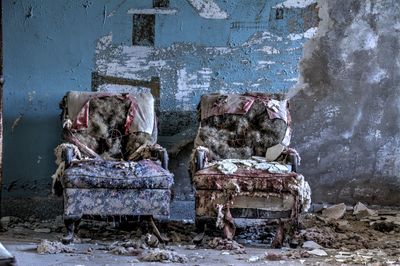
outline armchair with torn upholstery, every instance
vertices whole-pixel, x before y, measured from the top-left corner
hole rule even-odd
[[[154,99],[150,93],[125,94],[117,93],[87,92],[72,91],[67,93],[61,103],[63,128],[63,142],[55,150],[57,170],[53,177],[53,191],[57,194],[62,194],[64,198],[64,221],[68,232],[63,241],[68,242],[72,241],[75,227],[83,216],[96,217],[117,216],[121,217],[136,216],[145,216],[151,218],[151,222],[155,226],[151,217],[160,218],[169,218],[170,209],[171,187],[173,183],[173,176],[168,170],[168,156],[166,150],[157,144],[157,126],[154,108]]]
[[[251,93],[239,95],[235,94],[210,94],[202,96],[199,106],[199,114],[200,124],[191,161],[192,178],[195,189],[196,222],[198,226],[203,228],[208,221],[215,221],[218,228],[222,229],[227,239],[232,239],[236,231],[235,218],[256,219],[263,219],[269,222],[278,224],[278,230],[272,244],[277,247],[282,244],[283,234],[282,224],[296,225],[300,211],[307,211],[310,205],[310,188],[302,175],[296,172],[300,158],[297,152],[289,147],[291,135],[291,120],[288,108],[288,101],[280,94]]]

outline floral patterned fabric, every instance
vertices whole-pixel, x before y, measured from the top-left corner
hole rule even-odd
[[[64,218],[71,219],[78,219],[85,215],[99,215],[103,216],[124,215],[152,215],[156,218],[165,218],[169,217],[170,201],[170,190],[164,189],[127,189],[123,190],[113,189],[86,189],[68,188],[64,190]]]
[[[214,167],[208,167],[198,171],[197,171],[193,177],[193,181],[197,189],[212,190],[223,190],[229,182],[233,182],[238,185],[240,191],[262,191],[279,193],[284,192],[293,192],[291,186],[296,180],[297,173],[292,172],[283,174],[273,173],[268,173],[267,171],[255,169],[248,169],[239,167],[235,173],[231,174],[224,174]]]
[[[62,179],[64,188],[102,188],[125,189],[137,189],[141,188],[146,189],[169,189],[173,183],[173,175],[168,171],[162,168],[157,162],[150,160],[143,160],[135,162],[117,161],[100,161],[90,160],[88,161],[78,161],[73,163],[70,167],[66,169]]]

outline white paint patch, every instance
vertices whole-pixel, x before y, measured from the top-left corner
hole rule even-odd
[[[342,40],[340,44],[340,47],[343,52],[341,57],[346,60],[348,56],[357,51],[364,50],[371,50],[377,47],[378,37],[370,26],[366,21],[354,20],[350,27],[346,28],[345,34],[347,37]]]
[[[260,51],[264,52],[268,54],[280,54],[280,51],[277,49],[273,47],[269,46],[265,46],[260,49],[258,49],[255,51]]]
[[[110,34],[104,36],[100,38],[99,39],[96,45],[96,53],[98,53],[100,51],[104,50],[109,47],[112,43],[112,39],[113,39],[112,33],[108,33]]]
[[[367,82],[371,84],[376,84],[380,82],[382,80],[387,77],[387,72],[383,69],[379,68],[367,78]]]
[[[257,62],[259,63],[257,64],[262,65],[267,65],[276,64],[276,62],[274,61],[265,61],[261,60]]]
[[[31,91],[33,92],[28,92],[28,101],[31,102],[32,102],[34,98],[36,95],[36,91]]]
[[[157,14],[170,15],[174,15],[178,12],[177,11],[176,9],[153,8],[151,9],[129,9],[127,13],[130,14]]]
[[[175,99],[179,102],[181,102],[181,107],[184,111],[188,111],[191,107],[190,102],[192,99],[193,94],[197,91],[202,91],[207,90],[210,86],[211,77],[212,71],[210,68],[203,68],[195,73],[191,74],[187,72],[186,68],[183,68],[177,71],[177,91],[175,95]]]
[[[228,47],[207,47],[206,50],[208,52],[218,52],[220,54],[226,54],[231,53],[233,49],[232,49]]]
[[[238,86],[242,86],[245,84],[241,82],[234,82],[231,84]]]
[[[284,79],[284,81],[289,82],[296,82],[297,80],[297,78],[291,78],[289,79]]]
[[[213,1],[215,0],[187,0],[198,12],[201,17],[209,19],[227,19],[228,15],[225,11],[221,10],[219,6]]]
[[[103,84],[99,86],[98,85],[97,90],[101,92],[121,93],[148,93],[150,92],[150,88],[141,87],[137,86],[124,85],[114,84]]]
[[[274,8],[304,8],[312,4],[318,3],[317,2],[317,0],[287,0],[282,3],[275,5]]]
[[[105,74],[111,76],[122,77],[136,79],[141,79],[141,77],[136,74],[136,72],[149,70],[150,66],[150,63],[148,59],[149,55],[151,55],[153,51],[153,48],[146,46],[123,46],[118,48],[122,49],[121,50],[119,55],[110,59],[106,64]],[[101,63],[96,65],[102,65]],[[123,61],[120,59],[123,58]]]
[[[326,118],[330,118],[330,119],[335,117],[338,116],[339,112],[339,107],[337,106],[331,106],[327,107],[327,109],[325,113]]]
[[[313,27],[309,29],[306,32],[297,34],[293,33],[288,35],[287,38],[293,41],[295,40],[299,40],[300,39],[305,38],[309,39],[316,35],[317,31],[317,27]]]

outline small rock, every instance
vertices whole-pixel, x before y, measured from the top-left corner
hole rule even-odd
[[[2,226],[6,228],[10,223],[12,219],[12,217],[10,216],[4,216],[6,217],[2,217],[0,220]]]
[[[271,261],[278,261],[283,259],[283,255],[282,254],[272,253],[267,253],[266,251],[265,255],[265,259]]]
[[[155,262],[165,262],[182,263],[186,263],[188,262],[188,258],[184,255],[183,254],[179,254],[176,252],[167,250],[163,250],[156,248],[158,249],[150,250],[145,254],[139,258],[140,261]]]
[[[248,260],[247,258],[247,262],[251,262],[250,263],[259,261],[260,259],[261,258],[257,256],[254,256],[250,257]]]
[[[337,219],[341,219],[344,215],[346,211],[346,205],[343,203],[339,203],[341,204],[334,205],[327,208],[322,211],[322,216],[326,217],[327,218],[337,220]]]
[[[341,221],[337,221],[337,228],[343,231],[350,229],[350,226],[348,221],[346,220],[339,220]]]
[[[354,206],[354,209],[353,214],[357,216],[358,218],[362,218],[368,216],[374,216],[378,214],[374,211],[365,206],[363,203],[359,202]]]
[[[310,250],[319,249],[324,248],[317,243],[313,241],[307,241],[303,243],[302,247],[305,249]]]
[[[159,241],[157,237],[155,235],[151,234],[147,233],[149,234],[146,234],[145,238],[145,242],[148,246],[153,248],[158,246],[159,245]]]
[[[193,238],[192,242],[195,244],[200,244],[204,238],[204,232],[200,233]]]
[[[38,228],[34,229],[35,232],[40,233],[50,233],[51,231],[51,229],[47,228]]]
[[[320,249],[315,249],[311,251],[308,251],[309,254],[319,256],[328,256],[328,255],[324,250]]]

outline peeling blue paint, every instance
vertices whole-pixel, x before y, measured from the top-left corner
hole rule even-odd
[[[91,1],[79,0],[74,1],[54,0],[41,1],[27,0],[4,1],[4,67],[6,83],[4,89],[4,189],[13,182],[14,188],[2,195],[13,197],[45,196],[50,192],[50,177],[55,168],[53,150],[60,139],[60,128],[58,103],[67,90],[90,90],[92,72],[95,68],[94,61],[103,58],[103,66],[114,60],[116,65],[129,65],[128,57],[121,57],[122,49],[132,49],[132,14],[128,14],[129,9],[152,8],[152,0]],[[292,33],[301,34],[311,26],[304,18],[304,9],[294,8],[287,11],[279,21],[274,19],[274,6],[284,0],[259,1],[249,0],[236,1],[214,0],[228,15],[228,19],[208,19],[200,16],[186,0],[170,0],[170,8],[178,11],[174,14],[156,14],[155,45],[144,59],[142,69],[134,72],[138,78],[147,79],[156,76],[160,77],[161,101],[161,111],[193,111],[202,93],[222,90],[240,92],[248,90],[257,91],[286,91],[293,86],[297,77],[297,63],[302,54],[303,38],[293,40],[287,37]],[[97,41],[112,32],[112,44],[95,56]],[[185,74],[192,89],[184,92],[179,85]],[[22,115],[23,119],[11,130],[14,121]],[[29,190],[29,184],[40,184]],[[41,158],[38,165],[38,154]]]

